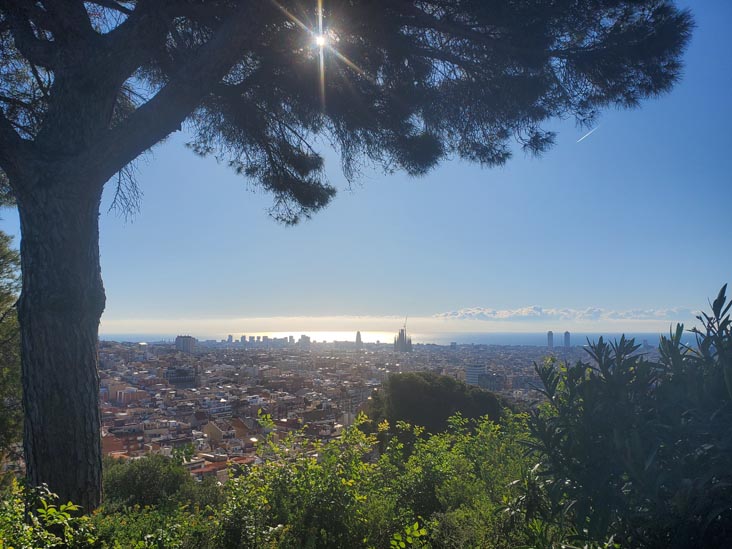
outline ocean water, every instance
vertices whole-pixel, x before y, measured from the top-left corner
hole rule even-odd
[[[414,342],[444,345],[454,342],[461,344],[501,345],[520,346],[547,346],[547,335],[545,331],[540,333],[471,333],[433,334],[416,334],[412,336]],[[647,342],[650,346],[657,346],[662,335],[669,334],[651,333],[633,333],[597,332],[589,333],[584,332],[580,333],[570,333],[570,342],[573,346],[586,344],[597,340],[601,337],[609,341],[619,340],[623,334],[627,339],[634,338],[637,343]],[[564,343],[564,332],[554,332],[554,347],[561,347]],[[688,344],[694,341],[694,334],[684,334],[683,341]]]
[[[547,332],[524,333],[498,332],[467,333],[461,332],[440,332],[422,333],[417,332],[409,334],[414,344],[425,344],[448,345],[452,342],[460,344],[519,346],[547,346]],[[246,336],[267,336],[271,338],[280,338],[292,335],[296,341],[303,335],[307,335],[313,342],[355,341],[356,333],[351,331],[333,331],[329,332],[303,331],[301,332],[271,332],[251,333]],[[100,340],[124,342],[174,342],[176,334],[111,334],[100,334]],[[598,340],[600,336],[611,341],[620,339],[622,332],[571,333],[571,345],[575,346]],[[361,331],[362,339],[365,343],[391,343],[396,334],[388,332],[375,332]],[[627,332],[625,338],[634,338],[638,344],[646,342],[649,346],[657,346],[662,335],[669,335],[665,333],[637,333]],[[201,340],[222,340],[227,334],[205,335],[190,334]],[[564,332],[554,332],[554,347],[561,347],[564,342]],[[684,333],[683,342],[689,344],[695,341],[694,334]],[[240,335],[233,334],[235,343],[239,340]]]

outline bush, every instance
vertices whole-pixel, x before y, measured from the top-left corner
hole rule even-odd
[[[14,549],[38,549],[56,547],[64,547],[70,549],[78,549],[95,547],[97,542],[95,531],[89,517],[79,516],[79,507],[69,502],[64,504],[58,502],[58,497],[46,488],[25,489],[18,483],[13,481],[3,494],[0,504],[0,547],[8,547]]]
[[[725,285],[714,302],[711,313],[698,317],[703,325],[693,349],[682,344],[683,325],[660,342],[660,360],[653,362],[637,352],[640,346],[624,338],[612,345],[601,339],[590,347],[591,361],[568,366],[550,360],[537,368],[548,403],[532,420],[531,427],[541,464],[534,488],[540,487],[543,495],[524,508],[528,519],[537,517],[583,539],[599,541],[613,536],[627,546],[637,547],[692,548],[729,547],[732,541],[732,346],[730,304],[726,305]]]
[[[291,437],[281,443],[269,442],[259,450],[268,458],[263,464],[253,466],[241,477],[231,480],[227,488],[227,498],[221,517],[219,546],[223,548],[273,547],[292,548],[361,547],[369,536],[369,521],[364,512],[369,508],[367,501],[375,489],[371,481],[373,466],[364,459],[375,443],[375,439],[354,428],[348,430],[341,440],[324,444],[312,443],[299,436]]]
[[[174,460],[160,455],[150,455],[143,458],[126,461],[110,459],[105,460],[103,484],[105,506],[111,509],[127,506],[151,506],[176,507],[181,501],[181,493],[190,494],[193,490],[194,481],[186,469]]]
[[[477,387],[470,386],[449,376],[443,376],[430,372],[423,371],[400,374],[391,374],[379,390],[373,395],[368,415],[376,422],[386,419],[392,424],[402,421],[425,428],[426,433],[438,433],[448,428],[448,418],[458,413],[469,419],[477,419],[483,416],[488,416],[495,421],[499,419],[502,409],[502,403],[495,394]]]
[[[527,435],[526,417],[507,414],[502,424],[498,425],[485,418],[473,423],[457,415],[449,421],[447,431],[438,435],[422,437],[422,428],[400,423],[392,429],[385,421],[380,425],[381,433],[387,433],[385,453],[376,456],[376,435],[365,435],[357,426],[347,430],[340,440],[310,446],[307,440],[296,436],[259,450],[269,459],[228,484],[226,502],[220,517],[217,547],[226,548],[426,547],[513,547],[525,542],[522,526],[503,510],[508,500],[518,496],[518,489],[510,480],[525,474],[529,466],[522,441]],[[411,444],[403,443],[407,431],[412,434]]]
[[[112,513],[101,513],[93,516],[93,522],[98,538],[100,547],[106,549],[218,549],[211,541],[216,531],[216,521],[197,510],[188,511],[181,508],[165,511],[152,507],[142,508],[135,506]]]

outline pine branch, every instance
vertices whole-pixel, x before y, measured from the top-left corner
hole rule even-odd
[[[251,22],[262,5],[245,4],[236,11],[220,26],[211,39],[184,63],[161,89],[148,102],[141,106],[123,122],[110,130],[86,154],[84,160],[104,167],[109,171],[103,175],[108,179],[143,152],[173,132],[179,130],[185,120],[209,92],[228,72],[238,60],[250,37],[248,30]]]
[[[89,16],[82,0],[66,0],[62,3],[57,0],[43,0],[42,4],[47,12],[57,23],[59,32],[54,33],[54,40],[61,42],[70,42],[87,40],[95,35]]]
[[[106,8],[114,10],[129,16],[134,11],[126,7],[114,0],[92,0],[87,3],[94,4],[103,8]]]
[[[10,177],[20,169],[20,162],[21,152],[24,147],[25,143],[14,128],[12,124],[6,117],[3,111],[0,108],[0,168]]]
[[[49,69],[53,69],[57,61],[58,50],[51,41],[41,39],[36,36],[28,16],[24,13],[25,9],[8,0],[0,0],[0,8],[5,14],[7,23],[17,50],[31,63]]]

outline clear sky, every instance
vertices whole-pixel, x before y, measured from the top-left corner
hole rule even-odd
[[[341,190],[331,205],[312,219],[292,228],[277,225],[266,213],[272,199],[211,159],[199,159],[184,148],[185,134],[174,135],[140,163],[138,180],[144,194],[141,210],[131,222],[106,211],[111,193],[107,193],[101,219],[101,253],[107,300],[101,333],[191,333],[202,337],[245,332],[316,330],[396,330],[408,313],[416,331],[666,330],[672,320],[689,320],[692,311],[703,307],[725,282],[732,281],[732,176],[731,172],[732,78],[731,1],[707,0],[692,3],[697,26],[688,54],[684,79],[670,94],[644,104],[638,111],[605,111],[594,134],[577,143],[584,134],[572,121],[557,121],[558,145],[538,160],[520,152],[503,168],[488,170],[459,162],[446,162],[423,179],[369,172],[349,191],[335,155],[326,151],[330,181]],[[16,212],[5,210],[0,228],[15,235],[19,232]]]

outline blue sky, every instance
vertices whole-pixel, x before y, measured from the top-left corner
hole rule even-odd
[[[709,0],[692,5],[698,26],[688,52],[684,79],[671,94],[644,104],[637,111],[605,111],[594,134],[577,144],[584,132],[571,121],[557,121],[558,145],[538,160],[520,152],[503,168],[487,170],[459,162],[448,162],[421,179],[369,172],[349,191],[335,155],[326,151],[330,181],[341,190],[330,207],[294,228],[279,226],[266,215],[272,199],[211,159],[199,159],[184,148],[185,135],[175,135],[140,162],[138,180],[144,194],[141,210],[131,222],[106,211],[111,193],[107,193],[101,219],[101,252],[107,299],[101,333],[191,333],[202,336],[259,331],[366,329],[394,331],[408,313],[419,331],[630,330],[666,330],[671,320],[686,320],[732,277],[731,230],[732,180],[730,160],[732,113],[732,59],[728,23],[732,18],[732,2]],[[18,234],[17,214],[6,209],[0,228]]]

